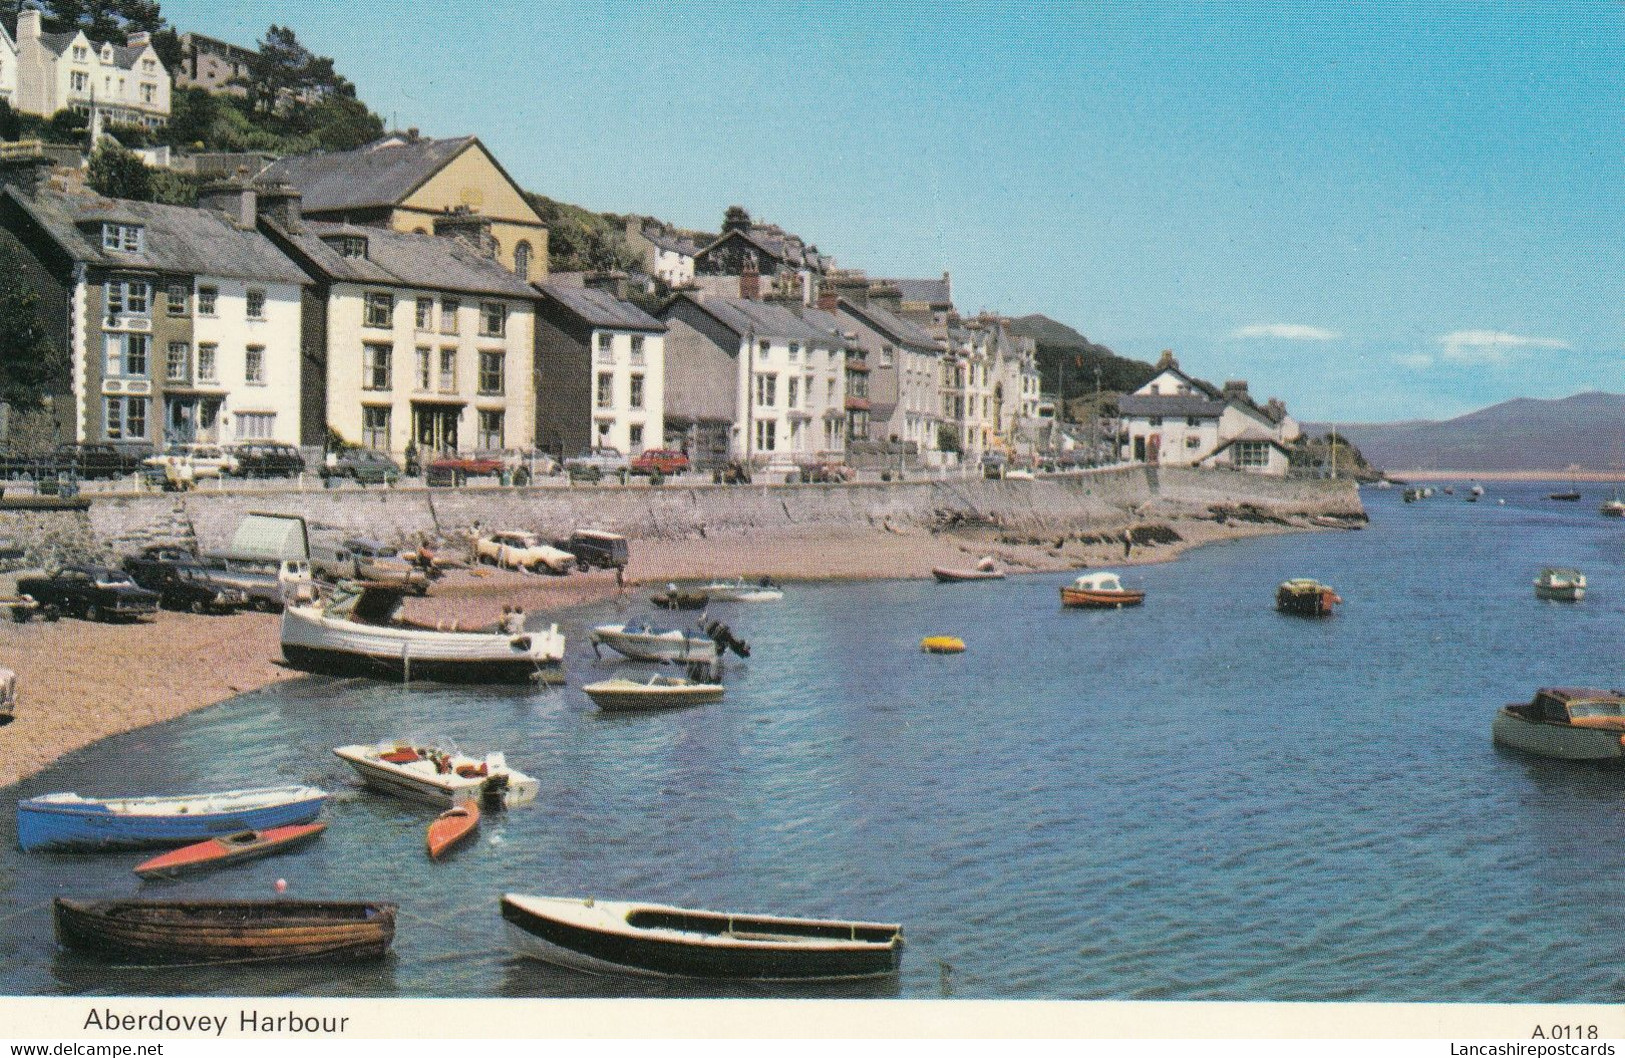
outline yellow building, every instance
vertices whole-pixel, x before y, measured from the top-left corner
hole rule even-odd
[[[434,234],[438,225],[451,235],[465,225],[470,213],[490,222],[489,233],[497,260],[522,278],[539,281],[547,276],[548,230],[515,181],[475,136],[444,139],[422,138],[413,132],[392,135],[353,151],[317,153],[281,158],[258,176],[258,183],[286,182],[302,194],[304,215],[312,219],[391,228],[403,232]]]

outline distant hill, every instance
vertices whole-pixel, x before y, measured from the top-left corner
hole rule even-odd
[[[1445,421],[1411,421],[1370,424],[1338,424],[1338,433],[1357,445],[1373,466],[1400,473],[1407,470],[1563,471],[1573,466],[1592,471],[1625,470],[1625,395],[1590,392],[1552,400],[1519,398]],[[1331,428],[1323,424],[1305,424],[1305,431],[1317,437]]]
[[[1011,329],[1018,335],[1034,339],[1038,347],[1038,357],[1044,392],[1060,392],[1064,380],[1066,399],[1092,395],[1095,390],[1094,368],[1101,368],[1100,387],[1104,392],[1128,392],[1144,384],[1156,373],[1151,364],[1118,356],[1109,348],[1093,342],[1072,328],[1041,314],[1033,314],[1011,320]]]

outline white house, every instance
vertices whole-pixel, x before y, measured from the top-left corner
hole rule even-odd
[[[43,33],[41,12],[29,8],[18,13],[15,44],[17,73],[14,103],[19,112],[47,117],[67,108],[106,123],[159,127],[167,124],[171,106],[171,78],[145,32],[131,34],[124,45],[92,40],[81,30],[52,34]]]
[[[686,287],[694,281],[696,258],[701,248],[691,239],[662,224],[647,221],[638,217],[629,217],[626,222],[626,238],[628,245],[642,254],[644,270],[670,287]]]
[[[546,283],[536,285],[542,296],[537,306],[536,367],[537,409],[536,435],[538,446],[564,459],[591,447],[611,447],[630,457],[664,445],[665,342],[666,324],[608,291]]]
[[[1223,389],[1183,373],[1171,352],[1164,351],[1157,365],[1157,374],[1135,392],[1119,399],[1124,459],[1166,466],[1223,466],[1252,472],[1283,475],[1287,472],[1286,445],[1295,440],[1301,431],[1278,399],[1261,406],[1251,400],[1246,382],[1227,382]]]

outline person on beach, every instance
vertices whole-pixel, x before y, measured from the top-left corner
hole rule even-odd
[[[521,606],[505,607],[501,625],[503,633],[516,634],[524,630],[525,618],[525,612]]]
[[[1124,547],[1124,555],[1125,559],[1131,556],[1133,544],[1133,533],[1131,528],[1125,528],[1122,534],[1122,539]]]

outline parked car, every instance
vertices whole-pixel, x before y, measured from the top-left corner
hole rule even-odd
[[[749,466],[740,461],[733,460],[720,467],[713,469],[712,475],[713,483],[730,485],[741,484],[750,484],[752,480],[752,474]]]
[[[188,609],[195,613],[224,613],[250,606],[252,601],[246,590],[227,582],[226,575],[203,566],[196,555],[185,549],[163,545],[154,545],[146,548],[138,555],[126,558],[123,563],[124,571],[141,587],[158,594],[160,606],[167,609]]]
[[[70,615],[93,621],[132,619],[157,612],[159,601],[158,594],[139,587],[125,572],[104,567],[84,565],[69,565],[44,576],[19,578],[16,591],[34,602],[46,620],[54,620],[63,615]],[[18,610],[14,614],[27,614],[28,610]]]
[[[161,470],[170,478],[182,480],[202,480],[210,478],[220,478],[234,469],[232,459],[226,450],[219,445],[206,443],[184,443],[170,446],[161,453],[147,458],[142,462],[145,466]]]
[[[555,542],[555,546],[572,554],[575,558],[578,569],[585,571],[593,567],[613,569],[623,568],[629,563],[629,544],[626,538],[618,534],[595,530],[577,530],[567,539]]]
[[[339,454],[332,464],[323,466],[321,473],[323,478],[349,478],[361,484],[394,484],[401,476],[401,467],[388,454],[370,449],[352,449]]]
[[[839,483],[855,481],[857,476],[854,468],[838,463],[817,463],[802,469],[802,480],[811,483]]]
[[[681,451],[666,449],[651,449],[641,453],[631,461],[630,469],[633,474],[647,475],[657,471],[664,475],[683,473],[688,470],[690,463],[688,456]]]
[[[290,477],[299,475],[306,470],[306,464],[298,449],[291,445],[279,443],[254,441],[240,443],[231,447],[229,451],[233,462],[233,473],[245,477]]]
[[[576,555],[569,551],[546,544],[536,533],[520,531],[499,531],[476,541],[476,559],[502,567],[560,574],[567,573],[577,561]]]
[[[484,453],[456,454],[441,457],[431,462],[427,468],[430,473],[451,474],[459,485],[469,477],[495,476],[501,474],[506,465],[503,452],[485,452]]]
[[[48,473],[72,473],[83,479],[112,479],[132,474],[139,470],[145,458],[151,455],[150,449],[145,446],[120,447],[105,443],[65,443],[59,445],[49,459]]]
[[[1004,478],[1009,461],[1008,457],[1001,453],[988,453],[983,456],[981,460],[982,473],[985,478],[995,479]]]
[[[630,472],[630,464],[626,457],[615,448],[600,446],[591,448],[565,461],[564,468],[573,480],[596,480],[605,475],[617,475]]]
[[[221,584],[245,592],[254,608],[264,612],[279,612],[289,600],[304,602],[314,600],[317,595],[309,561],[293,559],[251,559],[209,554],[199,559],[200,564],[211,571],[214,578]]]
[[[362,538],[351,538],[338,543],[311,542],[311,564],[314,572],[330,580],[355,579],[400,586],[421,595],[427,594],[430,578],[425,570],[401,557],[398,549],[379,541]]]

